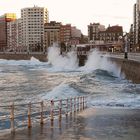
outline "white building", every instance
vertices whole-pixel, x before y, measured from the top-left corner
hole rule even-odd
[[[26,48],[28,52],[33,51],[43,51],[44,47],[43,49],[44,39],[44,24],[48,22],[49,22],[48,14],[48,10],[46,8],[42,7],[39,7],[36,6],[32,7],[21,9],[21,13],[22,27],[22,34],[23,42],[22,42],[24,47]]]
[[[18,52],[22,51],[22,32],[21,19],[16,19],[18,20],[12,21],[7,23],[7,51],[18,51]]]

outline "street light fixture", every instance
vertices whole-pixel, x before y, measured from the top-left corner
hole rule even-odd
[[[128,35],[125,31],[125,35],[123,36],[119,36],[119,40],[122,40],[124,45],[124,59],[128,59],[128,50],[130,39],[129,41]]]
[[[125,46],[124,53],[124,58],[127,59],[128,59],[128,39],[127,34],[124,39]]]

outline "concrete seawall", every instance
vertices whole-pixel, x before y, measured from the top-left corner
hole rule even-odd
[[[118,65],[118,67],[122,68],[121,69],[121,72],[125,74],[126,79],[131,80],[135,83],[140,83],[140,62],[135,61],[131,60],[126,60],[128,59],[124,60],[126,59],[114,58],[111,57],[107,59],[109,59],[109,60]]]
[[[113,63],[114,63],[121,69],[121,73],[124,74],[126,79],[130,80],[135,83],[140,83],[140,62],[138,61],[124,59],[122,58],[108,57],[108,60],[112,62]],[[84,65],[87,58],[86,56],[82,56],[82,55],[78,57],[79,59],[79,66],[83,66]]]

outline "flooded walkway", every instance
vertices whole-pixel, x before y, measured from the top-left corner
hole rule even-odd
[[[0,140],[57,140],[109,140],[139,140],[140,138],[140,110],[124,109],[111,109],[107,108],[103,109],[99,108],[89,108],[91,109],[87,109],[79,114],[72,117],[69,116],[66,120],[65,116],[60,124],[58,120],[55,120],[53,128],[49,122],[49,121],[41,127],[42,126],[37,126],[31,129],[27,129],[19,131],[18,131],[13,135],[14,134],[9,134],[4,136],[0,136]]]

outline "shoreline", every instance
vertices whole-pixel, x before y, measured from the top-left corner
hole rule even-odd
[[[41,53],[29,53],[31,54],[23,53],[0,53],[0,59],[13,60],[30,60],[32,56],[33,57],[37,59],[42,62],[47,62],[47,54]]]
[[[140,76],[138,72],[139,70],[140,72],[140,62],[132,60],[127,59],[127,60],[120,58],[111,57],[107,57],[108,61],[112,62],[110,63],[115,63],[116,65],[120,70],[121,74],[124,74],[127,80],[131,80],[134,83],[139,84],[140,82]],[[34,53],[36,52],[28,54],[26,53],[0,53],[0,59],[13,60],[29,60],[33,57],[37,59],[42,62],[47,62],[47,54],[41,53]],[[79,64],[81,61],[82,60],[79,60]]]

